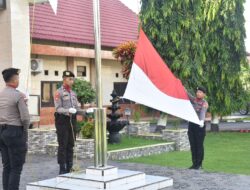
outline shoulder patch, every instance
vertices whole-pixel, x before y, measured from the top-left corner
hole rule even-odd
[[[60,97],[60,94],[58,90],[55,92],[54,99],[56,101],[58,101]]]
[[[204,108],[208,108],[208,103],[206,102],[204,102],[203,105]]]

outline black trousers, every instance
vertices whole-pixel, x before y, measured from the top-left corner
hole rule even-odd
[[[24,133],[23,128],[19,126],[10,126],[6,125],[8,126],[0,126],[0,146],[2,158],[3,170],[2,180],[3,186],[3,190],[18,190],[19,188],[20,178],[23,167],[24,162],[25,164],[25,159],[27,150],[27,146],[26,139]]]
[[[76,115],[68,116],[61,114],[59,114],[55,113],[55,123],[57,136],[58,144],[58,153],[57,158],[58,160],[58,164],[67,164],[72,165],[73,163],[73,148],[75,144],[76,128]]]
[[[188,134],[191,150],[193,166],[202,166],[202,162],[204,158],[204,141],[206,133],[206,126],[205,126],[202,128],[198,125],[190,122],[188,128]]]

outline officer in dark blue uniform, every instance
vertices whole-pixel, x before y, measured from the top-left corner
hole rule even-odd
[[[192,157],[192,166],[188,169],[200,169],[202,168],[202,164],[204,157],[204,145],[203,145],[205,137],[206,132],[205,119],[206,113],[208,108],[208,104],[206,100],[204,99],[206,94],[206,91],[204,87],[198,87],[196,90],[196,97],[193,97],[189,92],[188,95],[190,100],[201,122],[201,124],[200,125],[190,122],[189,121],[188,130],[188,135],[191,149]]]

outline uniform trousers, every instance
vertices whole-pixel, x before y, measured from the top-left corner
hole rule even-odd
[[[76,133],[76,115],[68,116],[61,114],[55,113],[55,123],[57,136],[58,144],[58,153],[57,157],[58,161],[58,164],[62,165],[63,164],[67,164],[72,165],[73,163],[73,146],[74,148],[76,137],[75,139]]]
[[[27,150],[26,135],[23,129],[23,127],[17,126],[4,125],[0,125],[0,146],[2,158],[3,168],[2,180],[3,186],[3,190],[18,190],[19,188],[20,178],[23,167],[24,162],[25,164],[25,159]]]
[[[188,134],[191,150],[193,166],[197,167],[202,166],[202,164],[204,157],[204,141],[206,133],[206,127],[205,125],[202,129],[199,125],[190,122],[188,126]]]

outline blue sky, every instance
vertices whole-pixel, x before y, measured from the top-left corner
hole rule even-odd
[[[244,14],[246,22],[245,26],[246,28],[246,33],[247,37],[245,41],[246,46],[246,50],[250,53],[250,0],[246,0],[245,6],[245,10]],[[140,0],[119,0],[121,1],[132,10],[137,13],[138,13],[140,9],[140,5],[139,4]]]

